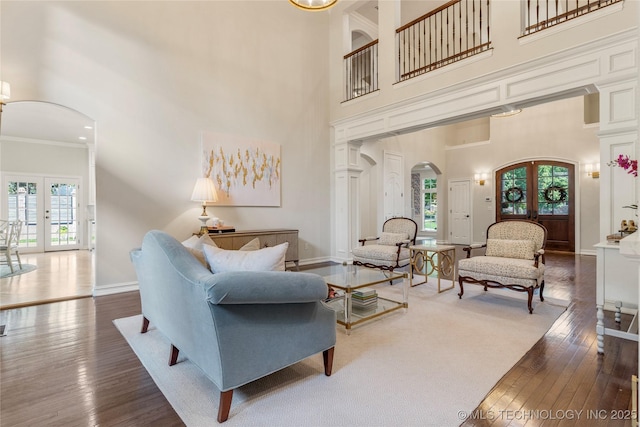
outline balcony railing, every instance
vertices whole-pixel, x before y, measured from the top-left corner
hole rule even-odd
[[[399,66],[398,82],[414,77],[487,50],[491,46],[489,21],[490,11],[490,0],[453,0],[396,30]]]
[[[378,90],[378,40],[374,40],[366,45],[344,56],[345,69],[346,73],[345,79],[346,87],[345,100],[349,100],[372,92]]]
[[[624,0],[526,0],[525,21],[525,27],[522,35],[527,35],[595,11],[607,6],[623,1]]]

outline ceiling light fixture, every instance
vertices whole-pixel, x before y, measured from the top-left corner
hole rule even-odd
[[[491,117],[500,118],[506,117],[510,117],[518,114],[522,112],[522,109],[514,108],[500,113],[494,114],[492,114]]]
[[[326,10],[330,8],[336,4],[338,0],[289,0],[290,3],[299,8],[303,10],[310,11],[319,11]]]

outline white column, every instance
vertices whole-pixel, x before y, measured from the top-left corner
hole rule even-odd
[[[360,163],[360,150],[362,143],[357,141],[344,141],[334,144],[335,223],[334,250],[334,256],[341,261],[347,261],[351,259],[351,250],[358,241],[359,219],[359,199],[360,177],[362,170]]]

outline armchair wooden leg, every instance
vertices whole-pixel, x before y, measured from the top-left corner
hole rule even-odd
[[[220,423],[225,422],[228,418],[233,395],[233,390],[229,390],[220,393],[219,406],[217,421]]]
[[[326,376],[330,376],[332,372],[332,367],[334,352],[334,347],[329,348],[323,352],[323,357],[325,374]]]
[[[459,281],[460,291],[458,294],[460,300],[461,299],[464,293],[463,285],[463,281],[461,277],[459,277]]]
[[[544,301],[543,293],[544,289],[545,282],[544,279],[541,283],[540,290],[540,300],[543,301]]]
[[[149,324],[149,320],[145,317],[143,315],[143,320],[142,324],[141,333],[146,333],[148,330]]]
[[[179,349],[177,348],[172,344],[171,347],[171,352],[170,356],[169,365],[170,366],[176,365],[179,352]]]
[[[533,311],[532,305],[533,293],[533,288],[534,287],[529,287],[528,289],[527,287],[528,299],[528,308],[531,315]]]

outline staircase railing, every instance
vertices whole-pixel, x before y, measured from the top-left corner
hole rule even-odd
[[[491,47],[489,19],[490,15],[490,0],[453,0],[409,23],[396,30],[396,39],[398,50],[399,67],[398,72],[398,82],[414,77],[487,50]]]
[[[345,100],[349,100],[378,90],[378,40],[375,40],[344,56],[345,70],[346,75],[345,78],[346,85]]]
[[[523,35],[531,34],[578,17],[624,0],[526,0],[525,9],[525,22]]]

